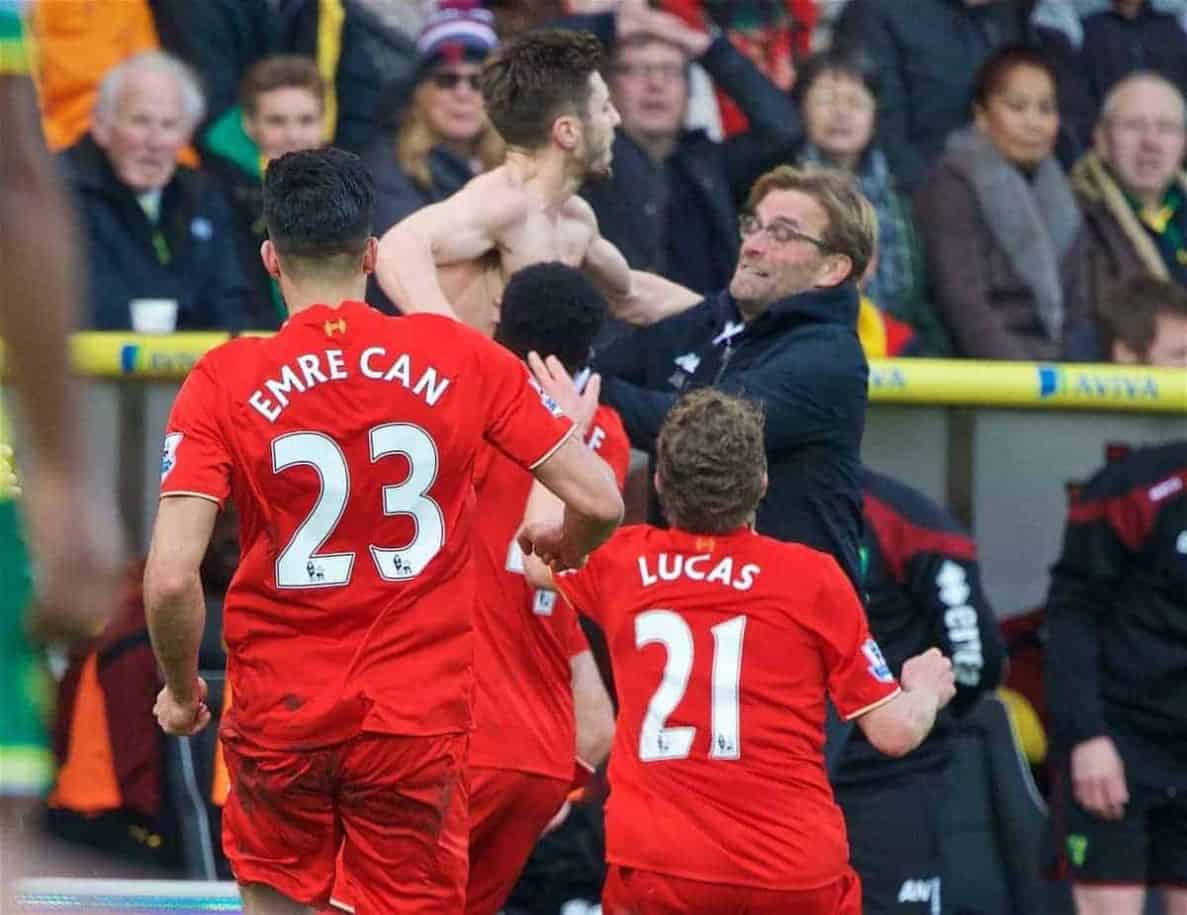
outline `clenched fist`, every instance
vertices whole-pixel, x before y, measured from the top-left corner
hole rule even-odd
[[[934,647],[909,659],[904,663],[900,677],[900,682],[905,690],[912,691],[921,689],[934,693],[937,699],[937,708],[943,708],[955,695],[955,680],[951,661]]]

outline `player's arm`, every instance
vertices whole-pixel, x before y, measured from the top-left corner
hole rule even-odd
[[[5,354],[29,433],[30,459],[25,463],[25,512],[36,558],[41,570],[39,602],[32,611],[32,627],[46,637],[92,636],[112,606],[121,559],[122,531],[114,504],[105,494],[90,489],[82,471],[80,421],[68,365],[67,340],[80,299],[76,258],[77,240],[63,192],[43,140],[32,80],[20,74],[0,74],[0,124],[5,138],[0,143],[0,244],[4,247],[0,277],[0,335],[6,343]]]
[[[167,732],[180,735],[196,734],[209,720],[209,711],[204,708],[205,689],[198,676],[198,656],[205,619],[205,605],[199,572],[201,562],[210,540],[219,507],[214,500],[192,495],[176,495],[161,498],[145,570],[144,585],[145,611],[150,637],[165,683],[156,710],[161,725]]]
[[[537,353],[529,353],[528,364],[539,386],[575,424],[573,432],[559,449],[535,468],[536,482],[530,491],[519,541],[526,557],[533,555],[561,570],[580,565],[585,556],[611,535],[621,522],[624,508],[617,481],[612,470],[584,441],[597,408],[601,379],[596,373],[589,379],[583,391],[578,392],[573,381],[555,355],[541,359]]]
[[[0,124],[4,125],[5,142],[0,143],[0,173],[3,177],[3,192],[0,196],[0,237],[4,245],[4,263],[0,275],[0,333],[7,344],[5,352],[21,402],[30,421],[32,458],[30,470],[46,476],[68,475],[77,457],[77,420],[71,395],[67,354],[67,335],[73,325],[74,310],[79,303],[75,236],[68,214],[67,205],[42,138],[33,85],[29,78],[0,75]]]
[[[579,567],[587,555],[612,535],[622,521],[624,506],[612,470],[587,447],[580,437],[571,435],[552,455],[534,469],[538,485],[534,486],[518,541],[525,556],[536,556],[557,570]],[[560,501],[559,514],[555,501],[549,506],[548,493]]]
[[[935,647],[905,661],[897,684],[875,640],[870,636],[866,613],[851,583],[834,559],[823,556],[818,562],[819,578],[811,613],[824,656],[830,694],[839,713],[847,721],[855,720],[874,747],[887,756],[900,757],[914,750],[930,732],[938,712],[956,693],[951,662]]]
[[[505,174],[492,174],[479,177],[445,200],[419,209],[391,228],[380,240],[375,274],[380,286],[403,313],[434,313],[457,317],[442,289],[437,272],[437,266],[474,260],[496,248],[502,232],[517,219],[522,218],[526,202],[524,196]]]
[[[570,658],[577,737],[576,752],[579,766],[591,771],[601,764],[609,754],[613,741],[615,729],[613,706],[591,650],[587,649]]]
[[[635,325],[648,325],[685,310],[700,302],[703,297],[678,284],[652,273],[631,269],[626,259],[614,244],[601,236],[593,210],[583,199],[573,198],[574,214],[588,224],[593,234],[593,240],[587,250],[582,263],[582,269],[607,300],[612,316]]]
[[[931,649],[906,661],[900,675],[901,691],[887,701],[860,715],[856,719],[864,734],[874,747],[887,756],[900,757],[914,750],[927,736],[934,725],[937,713],[951,699],[955,692],[951,662],[935,648]]]

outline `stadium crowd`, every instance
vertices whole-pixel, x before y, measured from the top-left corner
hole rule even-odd
[[[375,734],[400,736],[401,792],[435,791],[440,844],[422,882],[441,909],[483,915],[715,912],[1140,915],[1154,885],[1167,915],[1187,912],[1187,443],[1109,452],[1099,474],[1071,488],[1065,541],[1038,625],[1046,690],[1026,679],[1028,659],[985,596],[975,543],[945,508],[860,460],[870,358],[882,356],[1125,363],[1187,369],[1187,2],[1171,0],[51,0],[27,0],[41,122],[81,231],[83,326],[97,330],[271,330],[273,343],[241,337],[201,361],[180,392],[165,438],[161,511],[149,556],[135,563],[108,628],[74,647],[60,681],[53,743],[59,769],[43,814],[52,834],[155,874],[193,875],[194,829],[213,840],[215,873],[240,880],[250,912],[288,912],[286,902],[378,912],[416,881],[376,865],[378,848],[419,863],[417,842],[391,838],[381,820],[415,815],[345,791],[331,830],[317,806],[263,812],[259,798],[280,793],[290,743],[346,779],[396,757]],[[342,453],[344,478],[412,531],[406,549],[373,546],[354,501],[341,503],[360,553],[322,553],[289,468],[308,463],[325,486],[335,455],[276,449],[289,416],[338,381],[355,386],[330,424],[356,420],[370,454]],[[363,637],[344,625],[319,647],[302,696],[268,678],[295,618],[337,607],[353,574],[398,583],[431,568],[433,584],[407,605],[435,623]],[[1030,860],[956,861],[949,837],[963,830],[983,850],[1042,832]],[[386,399],[370,393],[379,379],[419,401],[402,423],[429,441],[383,438]],[[272,575],[289,592],[246,630],[243,595]],[[462,593],[474,607],[474,707],[464,702],[469,632],[444,609]],[[465,579],[456,538],[415,550],[438,531],[472,528],[479,586]],[[1009,749],[993,788],[969,773],[969,745]],[[691,584],[715,581],[737,604],[706,623]],[[765,741],[741,777],[715,762],[740,758],[738,715]],[[1016,810],[1037,777],[1053,812],[1044,826]],[[666,725],[687,692],[705,707],[697,728]],[[408,467],[404,484],[353,470],[395,457]],[[372,704],[329,703],[346,669]],[[418,639],[431,641],[436,667],[407,665]],[[276,843],[300,843],[298,866],[275,865]],[[987,871],[1013,900],[1007,910],[979,882]],[[808,593],[821,612],[782,615]],[[768,814],[801,808],[809,829]],[[738,677],[767,691],[739,703]],[[629,526],[611,535],[625,489]],[[289,546],[262,547],[277,530],[293,531]],[[1034,769],[1010,771],[1016,744]],[[764,563],[785,570],[751,588]],[[360,643],[377,655],[356,671]]]
[[[348,0],[328,4],[250,0],[196,4],[158,0],[31,3],[29,24],[42,50],[38,72],[44,124],[85,220],[90,327],[130,328],[133,299],[174,299],[177,329],[275,329],[283,318],[275,285],[260,266],[262,167],[283,152],[331,143],[360,153],[377,183],[376,233],[381,234],[421,206],[444,199],[503,158],[503,142],[485,116],[477,74],[502,33],[531,26],[575,26],[594,33],[605,47],[607,84],[622,120],[614,134],[612,171],[581,186],[602,231],[634,268],[657,273],[703,295],[725,288],[739,253],[737,222],[753,180],[776,163],[823,164],[851,172],[878,213],[878,252],[862,281],[864,339],[871,354],[1110,361],[1118,309],[1158,288],[1131,280],[1187,283],[1187,175],[1183,172],[1187,42],[1176,0],[1044,0],[701,3],[667,0],[652,10],[636,0],[540,0],[477,5]],[[1183,327],[1183,309],[1168,286],[1157,293],[1159,320]],[[386,292],[372,283],[371,303],[392,311]]]

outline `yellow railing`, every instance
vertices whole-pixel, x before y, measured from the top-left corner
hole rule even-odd
[[[902,404],[1138,411],[1187,414],[1187,371],[1097,364],[983,362],[967,360],[896,359],[871,362],[870,393],[873,402]],[[181,333],[163,336],[116,333],[83,332],[72,339],[72,359],[79,373],[102,378],[180,379],[205,352],[227,339],[225,333]],[[0,353],[0,372],[4,363]]]

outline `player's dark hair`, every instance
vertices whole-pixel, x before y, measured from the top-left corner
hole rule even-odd
[[[369,172],[355,154],[331,147],[288,153],[270,162],[265,173],[263,189],[264,218],[269,237],[282,259],[313,261],[328,267],[336,260],[353,262],[362,256],[371,235],[374,204],[374,184]]]
[[[548,144],[554,120],[566,114],[573,114],[585,121],[589,114],[590,76],[602,65],[604,53],[600,41],[592,34],[561,29],[541,29],[524,33],[503,44],[485,63],[480,81],[487,117],[507,144],[526,149],[537,149]]]
[[[660,483],[659,501],[671,526],[694,533],[721,534],[750,522],[765,491],[766,460],[763,429],[764,417],[760,405],[710,389],[700,389],[682,397],[670,410],[659,433],[657,445],[657,471]]]
[[[560,262],[545,262],[526,267],[513,274],[503,292],[496,339],[522,359],[533,350],[542,356],[555,355],[571,374],[583,368],[589,357],[593,340],[605,321],[608,308],[606,300],[583,273]]]

